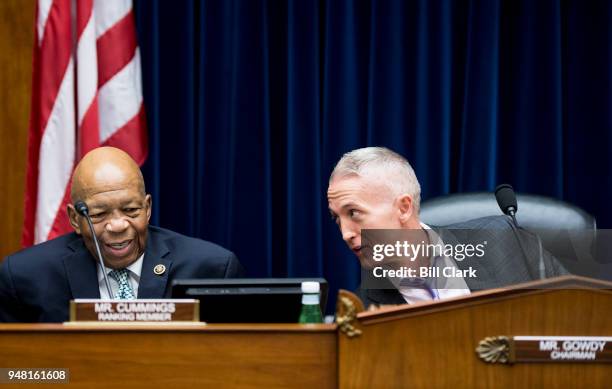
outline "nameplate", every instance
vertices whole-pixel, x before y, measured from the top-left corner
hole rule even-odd
[[[499,336],[484,338],[476,349],[478,356],[486,362],[493,363],[549,362],[558,363],[566,362],[579,363],[612,363],[612,337],[564,336],[516,336],[512,337]]]
[[[195,322],[199,321],[199,300],[193,299],[153,299],[119,300],[81,299],[70,300],[70,322]]]

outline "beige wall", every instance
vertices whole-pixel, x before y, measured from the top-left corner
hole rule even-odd
[[[23,195],[25,187],[25,171],[30,101],[32,56],[35,8],[35,0],[0,0],[0,260],[6,255],[20,248],[21,230],[23,219]]]

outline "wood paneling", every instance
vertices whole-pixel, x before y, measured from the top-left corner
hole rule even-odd
[[[528,388],[575,388],[579,387],[600,388],[610,387],[612,380],[612,365],[603,363],[544,363],[488,364],[478,359],[475,350],[480,340],[492,336],[612,336],[612,291],[600,289],[526,290],[513,289],[482,292],[460,298],[415,306],[406,306],[359,314],[359,328],[363,331],[361,336],[352,339],[340,334],[339,345],[339,388],[346,388]]]
[[[0,360],[3,367],[57,367],[70,368],[70,388],[224,388],[337,388],[337,338],[335,325],[209,325],[187,326],[175,325],[142,327],[126,326],[97,327],[89,325],[0,325]],[[1,385],[8,388],[13,385]]]
[[[6,255],[20,248],[21,229],[23,221],[23,196],[25,185],[25,172],[30,100],[31,76],[35,5],[35,0],[1,0],[0,5],[0,146],[0,260]]]

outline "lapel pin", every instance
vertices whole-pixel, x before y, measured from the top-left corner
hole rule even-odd
[[[163,275],[166,270],[166,269],[165,265],[161,264],[159,264],[155,266],[153,270],[156,275]]]

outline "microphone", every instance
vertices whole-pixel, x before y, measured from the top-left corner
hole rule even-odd
[[[518,224],[516,220],[515,215],[518,210],[517,199],[514,190],[512,186],[508,184],[501,184],[496,187],[495,192],[495,196],[498,204],[503,213],[509,216],[513,219],[514,224],[518,227]]]
[[[517,200],[516,195],[512,186],[508,184],[499,184],[495,190],[495,195],[498,205],[504,214],[510,216],[512,221],[510,225],[522,251],[529,273],[532,278],[535,278],[530,269],[529,262],[529,258],[525,249],[520,234],[517,232],[520,227],[517,222],[515,214],[518,210]],[[542,243],[540,237],[536,234],[530,233],[535,236],[538,242],[539,248],[539,279],[545,279],[545,268],[542,251]]]
[[[109,298],[113,299],[114,297],[106,272],[103,258],[94,228],[89,213],[88,207],[84,201],[78,200],[74,205],[77,212],[86,218],[89,228],[93,237],[94,245],[95,245],[99,263],[102,271]]]

